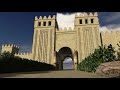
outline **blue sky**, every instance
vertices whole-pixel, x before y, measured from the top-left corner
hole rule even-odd
[[[3,44],[13,44],[17,45],[21,48],[21,52],[31,52],[33,36],[34,26],[34,17],[37,16],[41,16],[56,15],[57,13],[58,12],[0,12],[0,47]],[[120,22],[120,12],[98,12],[100,24],[100,27],[105,27],[103,28],[109,29],[116,30],[116,27],[118,31],[119,30]],[[75,12],[64,12],[64,13],[60,12],[58,13],[66,14],[71,14]]]

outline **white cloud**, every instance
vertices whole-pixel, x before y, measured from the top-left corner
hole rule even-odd
[[[72,58],[69,57],[65,58],[66,59],[62,62],[65,63],[73,63]]]
[[[57,13],[57,20],[59,28],[60,28],[64,29],[66,26],[67,30],[70,26],[73,30],[74,28],[74,26],[75,14],[79,15],[80,13],[79,12],[77,13],[67,14]]]
[[[109,27],[103,26],[105,27],[100,27],[99,30],[101,32],[106,32],[106,31],[110,32],[111,31],[107,28]]]
[[[103,32],[108,31],[108,32],[115,31],[120,31],[120,24],[110,24],[112,25],[104,26],[99,28],[100,32],[103,31]]]

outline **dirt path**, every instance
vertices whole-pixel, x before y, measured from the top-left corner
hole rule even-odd
[[[94,74],[96,73],[91,73],[79,71],[67,70],[65,71],[43,71],[29,72],[14,73],[4,74],[0,74],[0,78],[105,78],[98,75]]]

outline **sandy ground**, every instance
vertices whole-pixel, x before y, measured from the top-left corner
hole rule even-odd
[[[81,71],[67,70],[63,70],[65,71],[41,71],[31,72],[27,72],[13,73],[0,74],[0,78],[108,78],[106,77],[100,76],[94,73],[83,72]]]

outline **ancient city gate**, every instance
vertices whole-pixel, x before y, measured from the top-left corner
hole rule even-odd
[[[99,22],[97,13],[94,14],[90,13],[89,16],[86,12],[84,15],[80,14],[81,15],[75,15],[74,25],[74,29],[68,28],[70,29],[63,28],[65,29],[60,29],[58,26],[58,24],[55,16],[51,17],[52,16],[45,17],[47,16],[42,17],[41,15],[38,19],[38,17],[35,17],[34,28],[34,33],[32,51],[32,59],[38,61],[43,62],[54,65],[58,68],[56,69],[63,69],[63,65],[62,63],[65,57],[69,56],[70,57],[71,57],[74,63],[74,69],[78,69],[76,67],[78,63],[79,63],[86,57],[90,55],[90,53],[93,53],[95,49],[96,48],[100,45],[99,28]]]

